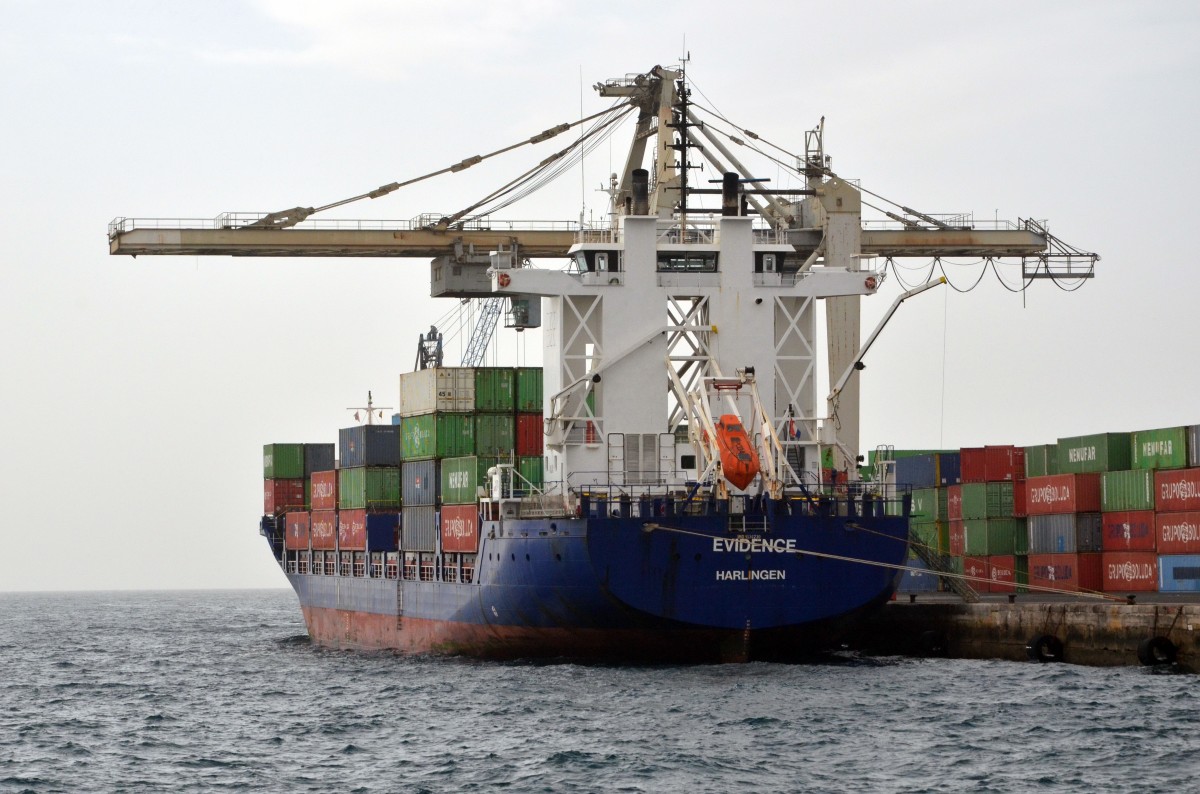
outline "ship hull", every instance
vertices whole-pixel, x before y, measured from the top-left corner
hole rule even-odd
[[[755,520],[724,515],[672,516],[668,519],[610,516],[592,518],[484,521],[473,582],[458,582],[289,574],[313,641],[332,648],[460,655],[497,659],[558,657],[604,661],[659,662],[719,662],[798,659],[836,646],[853,623],[892,596],[899,566],[906,555],[906,523],[904,518],[800,515],[774,509],[755,527]]]

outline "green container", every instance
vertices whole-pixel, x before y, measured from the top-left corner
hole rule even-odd
[[[471,451],[480,456],[499,456],[508,457],[513,454],[515,447],[515,417],[511,414],[476,414],[474,418],[474,447]]]
[[[476,502],[478,485],[487,488],[487,471],[502,460],[497,457],[464,456],[442,459],[440,469],[441,500],[443,504],[469,504]]]
[[[914,489],[912,493],[912,504],[910,516],[910,523],[930,523],[947,519],[948,515],[947,501],[948,489],[944,488],[925,488],[921,489]]]
[[[1188,464],[1187,427],[1174,427],[1154,430],[1138,431],[1131,434],[1131,469],[1165,469],[1186,468]]]
[[[359,467],[358,468],[340,469],[338,473],[338,509],[398,509],[401,505],[400,467]]]
[[[505,412],[510,413],[514,411],[516,395],[516,372],[513,368],[489,367],[477,367],[475,371],[475,410],[479,412]]]
[[[304,477],[304,444],[269,444],[263,446],[263,459],[264,479],[299,479]]]
[[[543,412],[543,370],[539,367],[523,367],[515,369],[516,377],[516,384],[515,395],[517,412],[530,413]]]
[[[963,557],[959,556],[947,557],[949,572],[960,575],[964,573]]]
[[[441,413],[406,417],[401,419],[401,460],[413,460],[465,456],[475,453],[474,430],[474,415]]]
[[[1132,468],[1131,461],[1131,433],[1106,433],[1078,437],[1060,438],[1057,445],[1058,474],[1091,473],[1128,470]]]
[[[968,556],[979,556],[1025,554],[1028,548],[1028,540],[1025,520],[1013,518],[991,518],[963,520],[964,542],[964,553]]]
[[[924,546],[929,553],[944,555],[948,553],[949,543],[948,525],[943,522],[910,524],[909,539],[911,544],[919,544]]]
[[[544,459],[540,456],[519,456],[517,460],[517,472],[526,482],[517,481],[516,485],[517,489],[525,490],[531,485],[539,490],[544,487]]]
[[[1135,469],[1127,471],[1106,472],[1101,475],[1101,508],[1103,512],[1155,510],[1154,471],[1147,469]]]
[[[1021,593],[1028,592],[1029,574],[1028,561],[1028,557],[1022,554],[1015,557],[1014,564],[1016,584],[1017,582],[1016,592]]]
[[[961,485],[962,505],[962,519],[967,520],[1013,517],[1013,482],[976,483],[966,483]],[[967,552],[968,556],[984,552]]]
[[[1057,445],[1053,444],[1029,446],[1024,448],[1025,458],[1025,471],[1026,477],[1035,477],[1052,475],[1058,473],[1057,460]]]

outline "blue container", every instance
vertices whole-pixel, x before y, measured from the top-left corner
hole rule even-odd
[[[922,488],[943,487],[960,483],[961,462],[960,453],[932,453],[896,459],[895,467],[897,483],[910,485],[914,488]]]
[[[898,593],[921,593],[938,592],[938,576],[929,570],[925,562],[911,559],[904,562],[911,569],[921,569],[919,570],[907,570],[903,571],[897,590]]]
[[[353,468],[367,466],[375,467],[380,466],[395,467],[400,465],[400,427],[393,425],[363,425],[339,430],[339,447],[340,459],[339,464],[341,468]]]
[[[312,473],[333,470],[335,466],[335,453],[334,444],[330,443],[316,444],[307,442],[304,446],[304,478],[310,477]]]
[[[397,540],[397,530],[400,525],[400,513],[367,513],[366,518],[366,551],[374,552],[396,551],[398,547]]]
[[[402,504],[407,507],[426,506],[433,506],[438,503],[440,495],[438,460],[421,460],[419,461],[407,461],[403,464],[401,474]]]
[[[1163,555],[1158,557],[1159,587],[1159,592],[1200,592],[1200,555]]]

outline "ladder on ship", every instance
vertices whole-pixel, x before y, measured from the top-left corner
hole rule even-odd
[[[929,548],[910,525],[909,534],[909,546],[928,567],[930,571],[947,575],[939,576],[939,580],[952,591],[958,595],[967,603],[975,603],[979,601],[978,594],[971,585],[950,568],[943,556]]]

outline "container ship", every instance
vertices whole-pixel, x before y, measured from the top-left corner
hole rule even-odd
[[[388,424],[372,404],[367,423],[340,430],[336,444],[266,444],[264,513],[259,528],[298,596],[312,639],[327,646],[503,658],[537,656],[659,661],[714,661],[793,658],[835,645],[854,620],[891,597],[906,561],[912,494],[904,482],[860,479],[858,370],[870,345],[901,301],[938,284],[936,279],[900,295],[870,338],[862,340],[860,301],[877,293],[895,257],[1014,257],[1026,278],[1089,279],[1097,257],[1067,245],[1034,220],[977,224],[969,213],[925,214],[893,201],[884,221],[862,222],[863,189],[834,172],[824,148],[824,121],[806,133],[796,155],[693,101],[683,67],[660,67],[596,84],[609,108],[493,152],[330,204],[264,213],[222,213],[209,222],[118,217],[109,226],[110,253],[131,255],[344,256],[422,257],[430,260],[431,296],[481,301],[481,318],[460,367],[444,366],[436,328],[419,340],[417,367],[399,378],[398,412]],[[310,215],[355,201],[378,199],[432,176],[456,173],[500,154],[545,142],[570,131],[575,140],[505,186],[456,214],[425,213],[409,221],[313,222]],[[500,222],[491,214],[560,175],[627,121],[634,126],[625,166],[608,181],[609,213],[601,223]],[[507,328],[542,330],[542,368],[480,368],[491,330],[501,313]],[[735,151],[754,151],[800,188],[777,187],[743,164]],[[818,399],[818,367],[831,389]],[[704,161],[720,179],[700,181]]]

